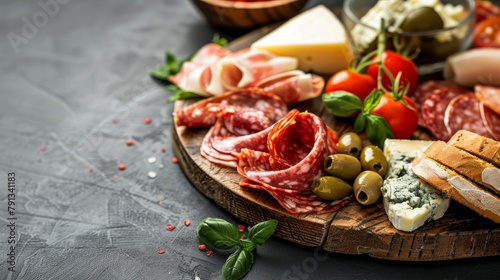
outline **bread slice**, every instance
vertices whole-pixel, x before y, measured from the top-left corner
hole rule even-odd
[[[486,161],[487,161],[500,168],[500,142],[494,140],[477,134],[466,130],[458,130],[447,143],[463,150],[465,150]]]
[[[446,166],[467,178],[485,187],[498,194],[500,194],[500,169],[491,164],[468,152],[446,143],[442,141],[436,141],[423,153],[428,157]]]
[[[425,181],[463,205],[473,210],[479,214],[497,223],[500,223],[500,198],[486,190],[483,189],[458,173],[439,163],[422,155],[420,155],[413,160],[412,165],[412,172]]]

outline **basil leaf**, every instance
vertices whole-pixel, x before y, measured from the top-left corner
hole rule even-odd
[[[325,94],[322,95],[322,100],[324,105],[326,109],[336,116],[342,117],[346,117],[350,116],[358,111],[363,109],[363,104],[361,100],[355,95],[351,93],[344,91],[336,91],[331,93]]]
[[[274,232],[277,226],[278,222],[277,220],[267,220],[269,221],[262,222],[257,224],[252,227],[249,233],[248,238],[248,239],[257,244],[260,245],[264,244]]]
[[[240,239],[239,242],[239,247],[244,249],[248,251],[250,251],[254,250],[257,244],[252,241],[248,239]]]
[[[388,123],[382,116],[374,114],[370,114],[366,116],[366,126],[365,130],[367,137],[370,141],[372,143],[376,145],[383,150],[385,140],[388,138],[393,138],[393,133]]]
[[[161,65],[159,66],[158,66],[154,69],[151,71],[150,75],[153,76],[153,77],[161,80],[168,81],[168,77],[170,76],[170,69],[168,65]]]
[[[196,93],[188,91],[183,90],[177,86],[175,85],[168,85],[167,87],[166,85],[166,90],[168,90],[172,92],[170,97],[168,98],[168,102],[172,102],[176,100],[187,99],[194,98],[198,98],[203,97]]]
[[[241,238],[241,234],[235,226],[228,222],[222,219],[216,218],[207,218],[200,222],[197,228],[197,234],[200,240],[207,245],[214,248],[224,250],[230,249],[239,244]]]
[[[377,89],[375,89],[365,98],[364,102],[364,106],[363,111],[364,113],[368,114],[379,104],[383,94],[383,92]]]
[[[228,280],[236,280],[242,278],[251,268],[253,264],[254,260],[253,254],[249,251],[240,248],[229,256],[222,268],[222,273],[223,279]]]
[[[217,33],[215,33],[212,39],[211,43],[217,44],[218,45],[222,47],[226,47],[228,44],[228,40],[224,38],[220,37],[221,36]]]
[[[363,131],[366,125],[366,118],[365,114],[359,114],[356,118],[354,124],[354,129],[356,133],[359,133]]]

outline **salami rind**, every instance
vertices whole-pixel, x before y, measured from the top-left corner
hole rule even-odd
[[[484,123],[488,132],[492,135],[495,140],[499,140],[500,142],[500,114],[499,114],[492,110],[490,108],[483,104],[482,103],[480,107],[481,111],[481,116]]]
[[[441,88],[434,91],[425,97],[421,105],[421,115],[426,126],[436,138],[440,140],[447,141],[451,136],[448,131],[445,125],[444,118],[445,120],[445,113],[450,101],[461,94],[461,91],[457,90],[454,88]]]
[[[477,97],[473,94],[461,94],[453,99],[448,106],[445,112],[444,122],[447,130],[450,136],[462,129],[467,130],[486,137],[493,138],[493,137],[488,131],[481,117],[481,103]]]

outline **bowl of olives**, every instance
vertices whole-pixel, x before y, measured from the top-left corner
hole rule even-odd
[[[342,18],[355,49],[359,56],[365,55],[376,49],[381,19],[384,18],[386,29],[386,48],[396,50],[401,53],[405,53],[413,58],[421,75],[430,74],[441,71],[448,56],[466,50],[471,46],[475,19],[475,7],[474,0],[344,0]]]

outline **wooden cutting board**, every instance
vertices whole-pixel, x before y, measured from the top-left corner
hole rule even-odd
[[[198,190],[236,218],[250,225],[274,218],[279,221],[275,236],[301,245],[313,247],[319,246],[328,252],[355,255],[366,254],[375,258],[406,261],[433,261],[491,256],[500,255],[500,226],[453,201],[444,217],[436,221],[432,221],[411,233],[403,232],[395,229],[387,218],[382,203],[373,206],[365,207],[354,201],[334,213],[322,214],[304,214],[294,215],[287,212],[269,195],[263,191],[250,189],[241,189],[238,184],[242,177],[232,168],[222,167],[211,163],[200,155],[199,150],[202,140],[208,129],[199,129],[173,126],[174,150],[179,159],[179,163],[187,177]],[[336,118],[323,108],[320,97],[299,104],[294,107],[302,111],[307,110],[318,115],[340,135],[344,132],[350,130],[350,124]],[[233,50],[242,49],[269,31],[272,27],[258,30],[232,42],[230,46]],[[418,130],[413,137],[420,139],[433,139],[425,130]],[[195,101],[175,101],[174,110],[177,110]]]

